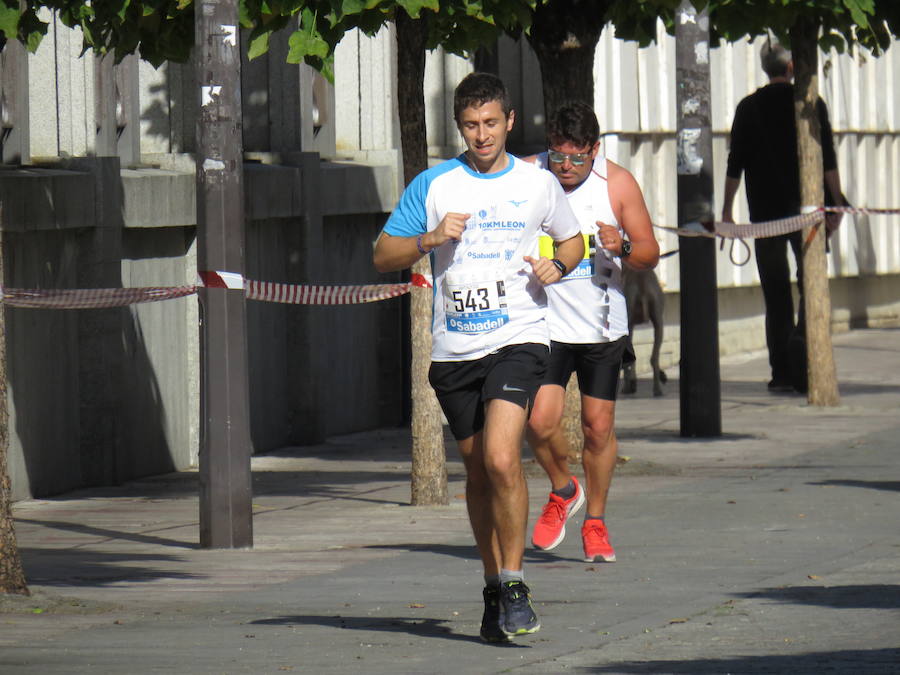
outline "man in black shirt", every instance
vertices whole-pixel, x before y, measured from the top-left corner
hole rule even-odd
[[[793,93],[793,65],[790,52],[777,43],[767,42],[761,50],[761,63],[770,83],[740,101],[736,110],[731,132],[722,217],[724,222],[733,222],[732,208],[742,172],[746,172],[746,189],[751,223],[798,215],[801,211],[797,140]],[[768,385],[769,390],[807,392],[807,376],[802,279],[802,232],[794,232],[785,235],[755,239],[754,243],[758,270],[766,309],[766,335],[772,378]],[[820,126],[827,203],[843,204],[831,128],[825,103],[820,98],[817,104]],[[795,257],[800,298],[798,319],[795,325],[787,249],[789,243]],[[827,228],[832,231],[840,222],[840,215],[828,219]]]

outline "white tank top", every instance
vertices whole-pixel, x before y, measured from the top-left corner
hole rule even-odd
[[[594,161],[593,168],[587,179],[567,195],[571,207],[579,221],[586,243],[585,259],[561,281],[545,288],[548,298],[548,319],[551,339],[558,342],[584,344],[614,341],[628,334],[627,308],[623,291],[622,260],[594,243],[598,221],[615,226],[622,232],[612,208],[609,196],[605,155],[600,154]],[[553,257],[552,240],[542,236],[540,254],[547,257]],[[537,164],[543,168],[548,168],[546,152],[537,156]]]

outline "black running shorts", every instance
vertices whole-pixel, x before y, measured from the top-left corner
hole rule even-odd
[[[484,405],[490,399],[501,399],[512,402],[529,411],[546,370],[549,349],[543,344],[529,343],[508,346],[477,360],[450,362],[432,362],[429,372],[429,379],[455,438],[459,440],[470,437],[483,429],[485,420]]]
[[[582,394],[604,400],[615,401],[617,396],[619,374],[623,364],[633,362],[635,359],[628,335],[611,342],[583,344],[564,343],[553,341],[551,345],[549,362],[543,384],[556,384],[565,388],[573,372],[577,373],[579,389]]]

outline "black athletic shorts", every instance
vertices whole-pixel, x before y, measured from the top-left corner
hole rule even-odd
[[[529,411],[546,370],[549,350],[544,344],[529,343],[508,346],[477,360],[450,362],[432,362],[429,372],[429,379],[455,438],[459,440],[470,437],[483,429],[485,420],[484,405],[489,400],[498,398],[512,402]]]
[[[611,342],[582,344],[551,342],[549,362],[543,384],[555,384],[566,387],[573,371],[577,373],[578,384],[581,393],[602,400],[615,401],[617,395],[619,375],[622,365],[636,360],[628,335]]]

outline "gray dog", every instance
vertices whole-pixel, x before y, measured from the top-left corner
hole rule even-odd
[[[668,380],[665,372],[659,367],[659,358],[663,335],[664,294],[654,270],[636,271],[625,266],[623,272],[624,290],[627,306],[629,330],[629,339],[633,339],[634,326],[649,320],[653,326],[654,336],[650,361],[653,374],[653,396],[663,396],[662,385]],[[622,391],[626,394],[634,394],[637,389],[637,379],[635,369],[635,362],[624,365]]]

